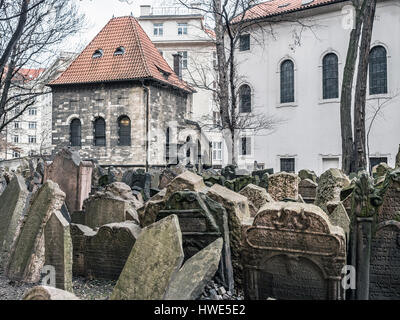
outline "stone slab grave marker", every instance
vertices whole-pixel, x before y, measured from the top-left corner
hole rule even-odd
[[[178,217],[183,241],[183,247],[186,260],[190,258],[219,238],[223,238],[224,244],[222,254],[222,258],[218,270],[217,279],[221,284],[230,289],[234,288],[229,235],[228,216],[224,207],[204,194],[190,191],[178,191],[171,195],[166,202],[164,209],[159,211],[156,220],[160,220],[168,216],[173,214]]]
[[[177,215],[170,215],[162,220],[158,221],[144,229],[142,231],[135,243],[111,296],[111,300],[159,300],[164,299],[169,284],[176,276],[183,262],[184,256],[182,245],[182,236]]]
[[[95,235],[96,233],[94,230],[84,225],[71,223],[70,228],[71,235],[73,246],[73,264],[72,271],[74,276],[86,276],[86,265],[85,260],[87,239]]]
[[[342,189],[350,185],[350,181],[348,177],[340,170],[335,168],[331,168],[324,172],[320,177],[318,184],[316,197],[314,205],[320,206],[327,203],[327,202],[331,201],[340,202],[340,194]]]
[[[65,194],[54,181],[48,180],[35,194],[25,218],[18,237],[12,250],[6,273],[10,279],[29,282],[35,282],[39,280],[40,276],[40,272],[44,263],[44,229],[48,220],[53,213],[60,210],[65,200]]]
[[[287,300],[294,299],[307,300],[333,300],[342,298],[340,281],[342,268],[346,263],[345,235],[340,227],[332,226],[327,215],[318,207],[308,204],[288,202],[267,203],[259,212],[252,223],[244,229],[244,243],[242,253],[242,260],[244,268],[244,285],[245,299],[258,300],[273,298],[280,300]]]
[[[168,199],[174,192],[184,190],[188,190],[198,192],[200,192],[207,188],[206,187],[205,185],[202,177],[196,174],[189,171],[185,171],[185,172],[181,174],[172,180],[166,188],[167,188],[166,193],[164,198]]]
[[[400,300],[400,222],[391,220],[389,221],[381,222],[377,227],[376,233],[372,238],[370,265],[370,273],[369,300]]]
[[[66,204],[68,209],[71,214],[75,211],[82,211],[83,201],[88,198],[91,191],[92,174],[93,166],[92,162],[82,161],[78,153],[65,148],[60,151],[55,157],[53,162],[45,168],[45,176],[43,181],[51,180],[57,183],[62,191],[64,191],[66,195]]]
[[[276,201],[282,201],[286,199],[290,199],[296,201],[298,200],[298,186],[301,179],[295,174],[291,173],[281,172],[282,173],[277,173],[269,176],[268,185],[268,192],[272,197]]]
[[[383,185],[380,191],[383,201],[382,205],[378,208],[378,223],[390,220],[400,221],[400,168],[388,172],[383,183]]]
[[[309,179],[304,179],[300,181],[299,186],[299,193],[302,197],[305,202],[308,203],[313,204],[315,200],[316,196],[316,193],[318,185],[317,183]]]
[[[123,182],[130,186],[132,190],[135,186],[136,187],[140,188],[144,199],[146,201],[150,198],[150,194],[151,180],[152,178],[150,174],[145,172],[142,168],[137,170],[128,170],[123,174],[122,181]]]
[[[224,242],[222,238],[219,238],[213,242],[186,261],[183,266],[179,271],[176,277],[169,285],[165,298],[167,300],[193,300],[198,299],[205,287],[215,274],[218,268],[220,262],[223,245]]]
[[[80,299],[70,292],[52,287],[46,286],[36,286],[31,289],[24,295],[23,300],[80,300]]]
[[[73,292],[72,279],[72,274],[73,252],[72,241],[70,231],[70,225],[66,219],[63,216],[60,211],[54,211],[46,224],[44,232],[45,242],[45,265],[50,265],[55,267],[56,288],[68,291]]]
[[[239,192],[239,193],[247,198],[249,202],[250,213],[252,217],[254,217],[262,206],[269,202],[273,202],[275,200],[267,193],[266,189],[253,184],[249,184]]]
[[[5,267],[10,253],[12,245],[17,233],[19,223],[26,211],[29,200],[29,194],[24,180],[20,175],[15,175],[7,186],[5,190],[0,197],[0,267]]]

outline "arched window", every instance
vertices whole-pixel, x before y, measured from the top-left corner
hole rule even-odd
[[[119,145],[122,146],[130,146],[131,144],[131,122],[128,116],[121,116],[118,121],[119,137]]]
[[[70,124],[70,142],[71,146],[81,146],[81,121],[78,119],[73,119]]]
[[[105,125],[105,121],[103,118],[99,117],[94,122],[94,145],[97,146],[105,146],[106,144]]]
[[[323,99],[333,99],[339,97],[339,90],[338,79],[339,81],[338,72],[338,59],[337,55],[333,53],[328,53],[330,54],[325,55],[323,59]]]
[[[239,88],[239,112],[242,113],[247,113],[251,112],[251,90],[249,86],[245,84]]]
[[[370,52],[369,59],[369,91],[370,95],[379,94],[383,94],[387,93],[387,54],[386,49],[382,46],[377,46],[372,48]]]
[[[280,69],[280,74],[281,96],[281,103],[287,103],[294,102],[294,65],[292,61],[290,60],[286,60],[282,62]]]

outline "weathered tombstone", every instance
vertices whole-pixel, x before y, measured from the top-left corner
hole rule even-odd
[[[130,186],[120,182],[114,182],[106,187],[104,191],[99,191],[85,200],[84,204],[85,212],[85,225],[94,228],[107,224],[117,222],[122,222],[128,220],[136,221],[139,225],[139,218],[135,208],[138,200],[131,194]]]
[[[85,259],[86,253],[86,245],[88,238],[93,237],[96,233],[94,230],[84,225],[71,223],[70,229],[73,246],[73,264],[72,271],[74,276],[86,276],[86,263]]]
[[[92,171],[92,162],[82,161],[78,153],[65,148],[58,153],[51,164],[46,167],[44,181],[51,180],[57,183],[61,189],[66,195],[66,202],[69,212],[79,211],[82,210],[83,202],[86,198],[88,198],[91,191]]]
[[[151,176],[150,174],[141,169],[135,171],[133,170],[129,170],[124,173],[122,178],[122,182],[123,182],[132,188],[136,187],[140,188],[141,191],[144,199],[146,201],[150,198]]]
[[[249,203],[250,215],[253,217],[257,214],[258,210],[264,205],[269,202],[273,202],[274,201],[271,196],[267,193],[266,189],[252,184],[249,184],[238,193],[248,198]]]
[[[59,211],[54,211],[46,224],[44,232],[45,242],[45,264],[53,266],[55,269],[56,288],[68,291],[73,292],[72,279],[72,274],[73,252],[72,241],[70,231],[70,226],[68,222]]]
[[[162,171],[160,175],[158,189],[161,189],[159,190],[166,188],[169,183],[177,176],[185,171],[183,168],[177,167],[173,167],[175,168],[168,168]]]
[[[382,196],[383,202],[378,211],[378,223],[390,220],[400,221],[400,168],[399,168],[392,171],[387,174],[382,186],[380,190],[380,195]]]
[[[335,168],[331,168],[324,172],[320,177],[318,184],[315,205],[319,206],[326,203],[330,201],[334,201],[336,202],[340,201],[340,193],[343,188],[350,185],[350,181],[347,176],[343,174],[341,170]]]
[[[0,267],[4,267],[6,265],[9,253],[10,255],[12,245],[17,233],[19,223],[25,213],[28,204],[29,196],[28,190],[27,190],[24,179],[20,175],[15,175],[14,177],[8,185],[3,193],[0,197]]]
[[[73,294],[73,293],[52,287],[46,286],[36,286],[31,289],[24,295],[23,300],[81,300]]]
[[[376,231],[372,238],[370,268],[369,300],[396,300],[400,299],[400,222],[391,220],[389,221],[381,222],[377,227]]]
[[[35,194],[31,202],[30,207],[24,220],[23,225],[12,250],[6,272],[7,276],[11,279],[18,280],[22,280],[28,282],[35,282],[39,280],[40,276],[40,272],[44,263],[44,229],[48,220],[53,213],[60,210],[65,200],[65,194],[54,181],[48,180]]]
[[[317,183],[316,183],[309,179],[305,179],[300,181],[299,186],[299,193],[302,197],[305,202],[308,203],[313,204],[315,200],[316,197]]]
[[[182,234],[183,248],[185,256],[185,260],[189,259],[218,238],[222,237],[224,242],[221,261],[218,269],[217,280],[223,285],[231,290],[234,286],[229,237],[228,219],[226,211],[223,206],[203,194],[190,191],[182,191],[172,194],[166,203],[164,209],[159,211],[157,216],[157,220],[163,219],[167,216],[174,214],[178,217]]]
[[[221,253],[223,246],[223,238],[219,238],[213,242],[186,261],[183,266],[179,271],[176,277],[169,285],[165,296],[165,300],[194,300],[198,298],[207,284],[214,276],[218,268],[221,257]]]
[[[173,179],[167,187],[165,198],[168,199],[174,192],[184,190],[188,190],[192,191],[199,192],[203,191],[206,187],[205,185],[202,177],[196,174],[189,171],[186,171]]]
[[[182,245],[182,237],[177,216],[171,215],[142,230],[141,234],[136,241],[111,296],[111,300],[159,300],[164,299],[169,283],[174,280],[182,264],[184,257]]]
[[[375,165],[372,169],[372,175],[374,179],[377,179],[381,177],[384,177],[391,169],[386,163],[382,162],[382,163]]]
[[[236,178],[236,172],[235,174],[236,168],[234,165],[228,165],[221,170],[221,175],[223,175],[227,180],[231,180],[235,178]]]
[[[398,153],[396,155],[395,164],[395,168],[400,168],[400,144],[399,146]]]
[[[246,299],[257,300],[272,298],[280,300],[320,300],[335,300],[343,297],[340,281],[342,268],[346,263],[346,253],[345,236],[342,229],[331,224],[328,217],[320,208],[313,205],[290,202],[275,202],[266,204],[255,217],[253,223],[248,225],[244,231],[244,238],[242,256],[244,268],[244,291]]]
[[[118,279],[135,242],[141,231],[140,227],[131,221],[126,221],[124,222],[108,224],[101,227],[99,229],[95,234],[85,239],[86,241],[84,253],[85,264],[85,275],[90,278],[96,278],[116,280]]]
[[[248,176],[240,176],[236,178],[231,180],[227,180],[224,182],[224,186],[229,189],[233,191],[238,192],[248,185],[251,184],[255,184],[256,182],[256,178],[252,176],[246,175]]]
[[[350,219],[344,206],[342,202],[333,202],[331,201],[321,206],[322,209],[328,214],[330,221],[333,225],[341,227],[344,231],[346,235],[346,239],[349,239],[350,225]]]
[[[247,198],[226,188],[216,184],[207,191],[207,196],[219,203],[226,209],[228,216],[229,236],[233,270],[235,283],[240,287],[242,279],[242,265],[240,259],[240,253],[242,242],[242,225],[246,220],[250,219],[250,212]]]
[[[150,200],[146,203],[144,207],[138,210],[138,213],[141,227],[146,227],[150,225],[155,222],[159,211],[163,209],[165,205],[165,200],[161,199],[162,200]]]
[[[318,179],[318,178],[314,171],[309,170],[305,169],[303,169],[298,172],[298,173],[299,178],[302,180],[308,179],[312,181],[313,182],[317,183]]]
[[[286,199],[291,199],[297,202],[298,196],[298,186],[300,181],[299,177],[295,174],[291,173],[282,172],[278,173],[269,176],[268,188],[268,192],[272,197],[276,201],[282,201]]]

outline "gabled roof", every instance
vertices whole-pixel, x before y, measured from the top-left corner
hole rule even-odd
[[[252,7],[245,12],[244,16],[241,14],[236,17],[232,19],[232,23],[236,23],[240,21],[250,21],[250,20],[266,18],[275,16],[313,8],[346,1],[346,0],[313,0],[308,1],[300,0],[271,0],[259,4]]]
[[[60,76],[49,84],[50,86],[70,84],[96,83],[129,80],[152,79],[188,92],[193,92],[187,82],[181,81],[161,55],[135,18],[131,16],[112,18],[107,24],[97,35],[82,52]],[[114,55],[115,49],[123,47],[125,52],[121,55]],[[102,50],[103,56],[96,58],[92,57],[96,50]]]

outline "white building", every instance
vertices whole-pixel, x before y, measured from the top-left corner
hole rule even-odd
[[[3,151],[0,157],[5,160],[10,159],[36,155],[47,155],[51,154],[51,138],[52,130],[51,126],[52,120],[52,95],[50,90],[45,88],[40,90],[48,90],[49,92],[37,97],[35,103],[31,106],[19,117],[5,128],[3,133],[6,137],[7,143],[2,144]],[[57,77],[62,72],[63,72],[72,60],[73,53],[62,53],[48,69],[21,69],[20,74],[27,80],[27,85],[30,85],[29,82],[38,81],[40,86],[44,86],[49,81]],[[23,105],[15,108],[9,117],[13,116],[20,111]]]
[[[347,52],[352,14],[349,8],[352,2],[340,0],[272,0],[256,6],[247,13],[249,18],[258,19],[259,23],[249,31],[250,44],[249,48],[244,47],[237,52],[239,70],[243,84],[250,86],[252,111],[274,116],[284,121],[273,133],[248,137],[249,153],[246,157],[276,171],[298,171],[304,168],[315,170],[318,175],[330,167],[341,167],[340,95],[343,72]],[[385,160],[393,168],[400,141],[400,37],[400,1],[394,0],[378,1],[372,38],[366,109],[367,109],[366,122],[367,131],[377,108],[382,107],[371,128],[368,141],[369,147],[369,159],[372,165]],[[313,28],[305,28],[294,22],[274,22],[270,25],[267,20],[273,15],[278,17],[295,17]],[[242,41],[244,45],[248,39],[244,34]]]
[[[137,19],[147,34],[166,60],[170,66],[173,66],[173,54],[180,53],[182,57],[182,78],[193,86],[197,92],[193,94],[193,107],[191,118],[203,125],[213,121],[219,121],[219,113],[213,98],[213,91],[204,89],[205,85],[211,88],[216,87],[215,76],[216,52],[213,31],[207,29],[204,23],[204,17],[198,12],[183,7],[175,6],[152,7],[149,5],[142,5],[140,15]],[[211,126],[206,126],[203,130],[208,139],[212,144],[212,162],[214,166],[221,166],[226,155],[223,151],[223,141],[221,133],[215,129],[211,129]]]

